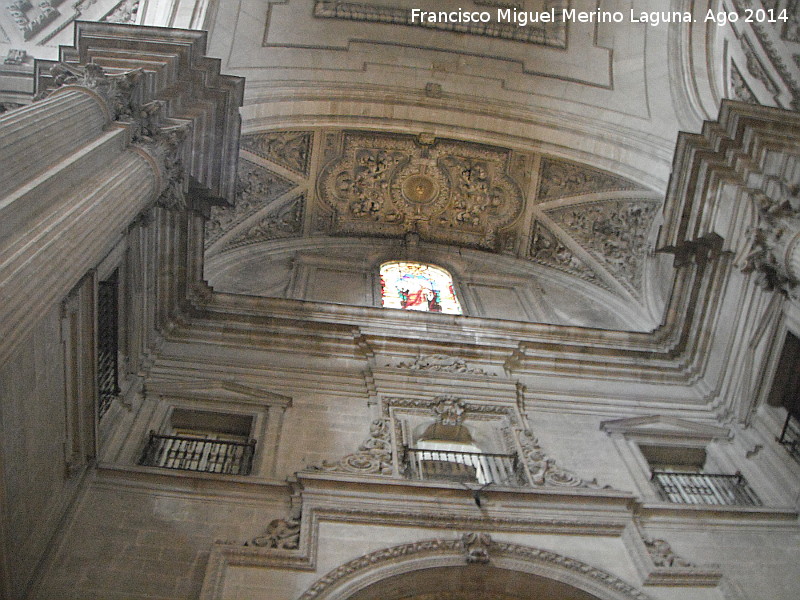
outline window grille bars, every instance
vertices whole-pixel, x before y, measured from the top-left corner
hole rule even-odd
[[[404,447],[403,459],[406,477],[411,479],[468,482],[485,484],[490,482],[499,485],[517,487],[525,485],[525,476],[517,456],[513,454],[500,454],[465,452],[412,448]]]
[[[251,471],[256,441],[241,442],[198,438],[189,436],[161,435],[151,431],[148,442],[139,461],[139,465],[200,472],[239,475],[248,475]]]
[[[102,418],[109,408],[114,397],[120,393],[118,378],[118,272],[116,269],[109,278],[104,281],[100,281],[98,287],[97,314],[97,372],[98,394],[98,418]]]
[[[741,506],[761,506],[762,504],[755,492],[751,489],[742,475],[738,473],[734,475],[674,472],[664,471],[653,471],[651,479],[662,499],[673,503],[688,504]]]

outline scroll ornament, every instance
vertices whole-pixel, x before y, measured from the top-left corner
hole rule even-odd
[[[358,451],[348,455],[336,462],[324,461],[321,467],[312,467],[312,470],[319,470],[327,472],[366,474],[393,475],[391,437],[388,419],[378,419],[371,422],[370,437],[360,445]]]

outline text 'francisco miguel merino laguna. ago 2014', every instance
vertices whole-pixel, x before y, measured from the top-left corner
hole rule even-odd
[[[639,12],[632,9],[627,14],[621,11],[606,11],[599,9],[592,11],[582,11],[567,8],[559,9],[554,8],[544,11],[526,11],[513,8],[498,8],[494,14],[490,11],[472,11],[460,9],[443,11],[432,11],[415,8],[410,11],[411,23],[421,25],[441,23],[456,24],[485,23],[515,24],[521,27],[531,24],[572,23],[620,23],[625,22],[644,23],[654,27],[664,23],[673,23],[712,22],[720,26],[736,21],[777,23],[788,21],[786,9],[781,11],[770,9],[745,9],[741,14],[737,12],[708,10],[704,15],[695,16],[689,11],[661,11]]]

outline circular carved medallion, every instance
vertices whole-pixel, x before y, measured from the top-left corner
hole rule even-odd
[[[401,190],[404,198],[413,203],[426,204],[435,200],[439,192],[439,186],[433,179],[426,175],[422,174],[414,174],[404,179],[401,184]]]

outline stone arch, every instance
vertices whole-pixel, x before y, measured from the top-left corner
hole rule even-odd
[[[492,541],[488,534],[464,534],[461,538],[448,540],[432,539],[399,545],[376,551],[343,564],[316,581],[298,600],[427,600],[442,595],[449,600],[465,600],[470,597],[484,597],[499,600],[557,599],[562,600],[652,600],[649,596],[614,575],[578,560],[549,551],[517,544]],[[453,589],[452,581],[467,581],[463,589]]]

